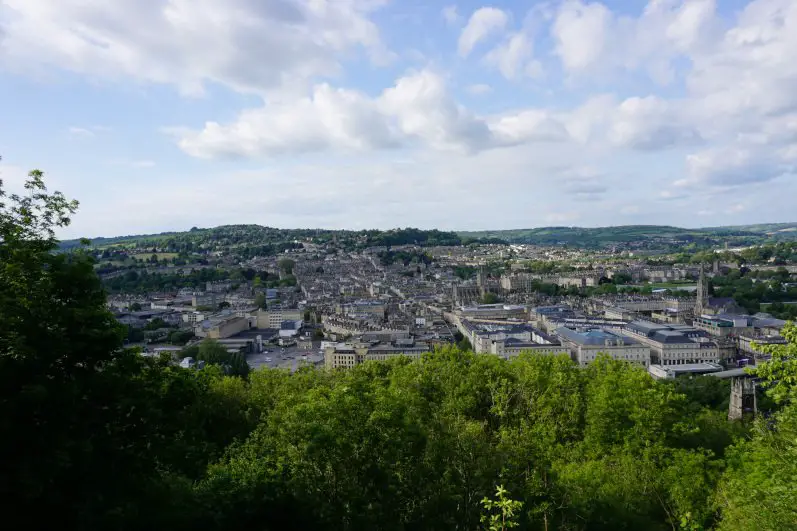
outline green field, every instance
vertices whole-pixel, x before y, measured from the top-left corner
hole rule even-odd
[[[693,282],[667,282],[665,283],[654,283],[648,284],[654,289],[675,289],[692,288],[696,288],[697,284]]]

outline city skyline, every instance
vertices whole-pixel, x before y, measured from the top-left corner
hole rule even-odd
[[[18,190],[29,168],[43,169],[49,186],[82,203],[64,238],[141,234],[242,223],[284,227],[367,228],[416,227],[458,231],[556,226],[596,227],[641,224],[701,227],[793,221],[793,199],[797,191],[797,5],[788,0],[721,1],[579,2],[438,2],[365,0],[250,2],[164,0],[77,3],[48,0],[6,0],[0,11],[0,178],[11,191]]]

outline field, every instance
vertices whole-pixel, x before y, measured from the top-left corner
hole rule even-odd
[[[654,289],[696,289],[697,284],[693,282],[665,282],[663,283],[651,283],[650,286]]]

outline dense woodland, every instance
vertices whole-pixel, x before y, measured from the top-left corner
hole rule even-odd
[[[241,361],[220,358],[212,349],[196,353],[208,362],[203,370],[180,369],[166,359],[147,358],[121,347],[124,332],[105,307],[105,294],[88,253],[57,253],[53,229],[66,223],[78,205],[45,190],[40,173],[32,172],[28,197],[0,196],[0,454],[0,497],[6,522],[25,522],[25,529],[217,529],[221,530],[348,529],[501,529],[515,523],[522,530],[789,530],[797,527],[797,327],[786,328],[790,345],[776,349],[772,362],[757,370],[768,388],[762,400],[766,414],[753,421],[727,422],[727,383],[712,378],[656,383],[641,369],[605,358],[583,370],[567,358],[524,355],[510,361],[446,348],[416,361],[397,359],[387,363],[368,363],[346,372],[303,369],[294,374],[271,369],[226,376],[221,367]]]

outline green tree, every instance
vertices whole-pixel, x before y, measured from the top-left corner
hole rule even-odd
[[[221,344],[217,341],[211,339],[207,339],[201,342],[194,358],[211,365],[217,365],[223,367],[229,374],[244,377],[248,375],[250,370],[244,355],[239,353],[231,353]]]
[[[25,515],[26,527],[37,529],[51,526],[52,515],[57,513],[61,527],[72,529],[139,529],[146,514],[160,514],[170,482],[165,476],[181,470],[185,451],[176,451],[177,434],[187,432],[185,409],[196,402],[185,386],[166,384],[167,379],[183,377],[166,363],[120,349],[125,332],[106,307],[106,296],[94,271],[91,256],[77,248],[68,253],[58,252],[54,229],[66,226],[78,205],[57,192],[48,194],[40,171],[29,174],[25,196],[8,195],[0,188],[0,387],[0,450],[5,457],[0,465],[0,485],[7,514]]]
[[[131,304],[129,309],[134,312],[141,311],[142,308],[140,303],[136,302],[135,302]]]
[[[766,348],[772,356],[772,360],[759,366],[755,371],[769,386],[768,393],[781,408],[769,419],[758,419],[755,423],[752,437],[741,441],[729,451],[729,468],[720,486],[717,497],[722,513],[721,530],[734,531],[748,529],[772,530],[793,529],[797,526],[797,456],[797,447],[793,444],[797,437],[797,325],[790,323],[784,328],[783,335],[788,341],[787,345],[770,346]]]
[[[174,345],[184,345],[195,336],[192,330],[175,330],[169,334],[169,342]]]
[[[483,304],[494,304],[500,302],[500,298],[495,293],[489,292],[488,291],[479,301]]]
[[[516,519],[519,512],[522,508],[523,502],[513,500],[509,498],[509,494],[504,487],[501,485],[497,487],[494,499],[486,497],[481,502],[485,510],[485,514],[481,516],[481,521],[489,531],[504,531],[519,525]]]
[[[295,261],[287,258],[283,258],[278,261],[278,267],[284,274],[288,275],[292,275],[295,265]]]
[[[265,294],[261,293],[258,293],[255,297],[254,302],[255,306],[260,309],[266,309],[267,305],[267,300]]]

